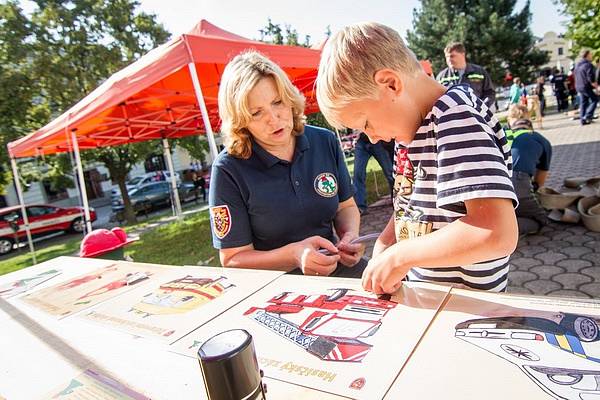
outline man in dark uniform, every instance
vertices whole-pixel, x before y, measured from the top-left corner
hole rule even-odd
[[[554,94],[555,94],[557,102],[557,108],[558,112],[564,111],[568,111],[568,98],[567,81],[567,77],[559,69],[555,69],[553,74],[551,78],[551,82],[553,85]]]
[[[466,62],[466,51],[464,45],[458,42],[454,42],[447,45],[444,51],[446,60],[448,67],[442,70],[437,76],[436,80],[446,87],[450,87],[459,84],[466,84],[470,86],[478,97],[483,100],[488,107],[492,107],[495,103],[495,91],[490,76],[482,66]]]

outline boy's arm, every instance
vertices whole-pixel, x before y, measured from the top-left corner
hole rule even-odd
[[[510,199],[496,198],[481,198],[465,201],[467,215],[432,233],[413,239],[403,240],[391,246],[376,257],[372,258],[364,272],[362,284],[365,289],[377,293],[393,293],[400,285],[401,281],[412,267],[451,267],[491,260],[507,256],[513,252],[518,240],[518,231],[513,204]]]
[[[387,224],[375,243],[372,254],[372,258],[376,257],[389,247],[396,243],[395,233],[394,226],[394,216],[393,213]]]

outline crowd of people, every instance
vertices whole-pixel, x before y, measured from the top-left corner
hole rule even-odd
[[[548,221],[535,196],[535,189],[545,183],[553,151],[547,139],[533,129],[530,111],[540,125],[546,108],[545,77],[539,77],[531,94],[516,76],[510,91],[508,126],[502,128],[495,117],[495,89],[484,67],[468,62],[463,43],[451,43],[444,49],[447,67],[432,80],[395,30],[375,22],[348,26],[332,36],[323,49],[316,85],[320,109],[331,126],[359,132],[355,147],[353,182],[334,132],[305,124],[304,99],[278,65],[254,50],[238,55],[226,66],[220,84],[218,102],[225,148],[213,163],[209,199],[213,243],[223,266],[283,270],[292,274],[362,277],[363,287],[376,293],[392,293],[405,280],[427,281],[492,291],[506,290],[510,255],[515,249],[519,234],[537,233]],[[393,206],[388,224],[378,237],[370,261],[363,258],[364,244],[353,242],[359,235],[361,216],[367,211],[365,168],[370,157],[377,158],[392,193]],[[597,81],[588,51],[568,77],[557,70],[550,78],[560,111],[568,109],[568,96],[579,104],[582,125],[591,123],[597,101]],[[390,155],[382,143],[395,143]]]

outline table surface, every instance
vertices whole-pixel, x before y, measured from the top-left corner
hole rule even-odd
[[[207,398],[197,360],[169,350],[166,344],[71,317],[59,319],[21,300],[24,294],[9,298],[0,298],[0,322],[2,329],[0,336],[0,399],[36,399],[49,398],[84,370],[91,370],[124,383],[129,387],[154,399],[192,399]],[[386,398],[432,398],[438,395],[447,398],[464,398],[465,393],[476,393],[477,387],[485,388],[490,377],[488,367],[499,371],[504,377],[494,382],[501,382],[513,376],[519,382],[511,385],[500,384],[492,391],[486,391],[486,398],[506,398],[507,394],[527,393],[528,398],[551,399],[552,395],[532,384],[515,365],[493,356],[465,341],[454,338],[454,325],[486,310],[484,316],[494,315],[497,310],[532,308],[544,312],[556,311],[556,303],[560,304],[561,311],[590,315],[600,315],[599,303],[574,300],[546,300],[534,297],[502,295],[452,289],[441,310],[437,313],[388,391]],[[31,293],[114,263],[107,260],[60,257],[44,263],[0,277],[0,285],[55,267],[63,269],[63,273],[33,288]],[[339,399],[346,398],[295,384],[265,377],[264,381],[267,385],[269,399]],[[477,383],[468,383],[472,390],[465,391],[466,386],[456,376],[477,377]],[[451,324],[451,335],[446,331]]]

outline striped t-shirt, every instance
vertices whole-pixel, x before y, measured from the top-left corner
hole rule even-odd
[[[460,85],[451,88],[439,98],[432,109],[423,120],[412,142],[406,147],[396,143],[394,162],[395,168],[394,201],[396,237],[398,241],[430,233],[466,215],[465,201],[478,198],[507,198],[517,202],[511,181],[511,152],[502,128],[487,106],[478,98],[468,86]],[[440,282],[463,285],[480,290],[502,291],[506,288],[509,266],[507,257],[458,267],[432,268],[413,267],[407,275],[409,280]]]

